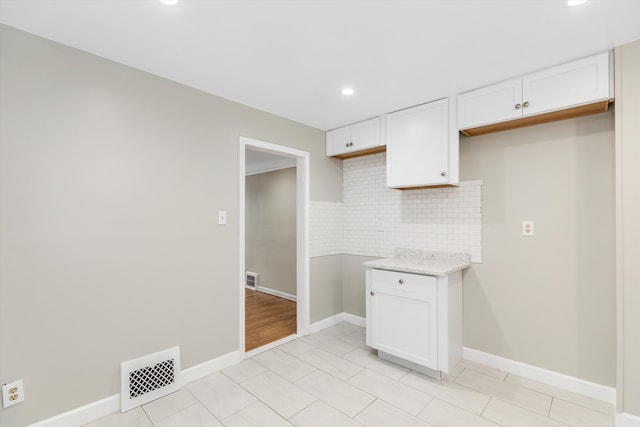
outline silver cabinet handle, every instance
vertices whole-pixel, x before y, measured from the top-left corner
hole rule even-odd
[[[372,291],[370,291],[370,295],[373,296],[375,295],[375,293],[372,289]]]
[[[401,285],[405,284],[404,283],[404,280],[403,279],[399,279],[398,283]]]
[[[442,171],[441,174],[441,176],[446,176],[446,172],[444,171]]]
[[[530,105],[528,101],[526,102],[524,102],[523,106],[526,108]]]
[[[349,143],[346,143],[346,147],[348,148],[349,147]]]
[[[350,142],[349,145],[351,148],[353,146],[353,142]]]
[[[521,103],[520,105],[519,103],[515,105],[515,109],[520,109],[521,107]]]

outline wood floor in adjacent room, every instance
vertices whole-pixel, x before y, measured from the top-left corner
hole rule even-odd
[[[297,330],[296,313],[296,302],[257,291],[248,289],[245,289],[245,351],[249,351],[282,338],[295,334]]]

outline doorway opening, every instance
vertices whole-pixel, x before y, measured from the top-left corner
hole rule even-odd
[[[267,346],[272,341],[278,343],[280,339],[287,336],[291,339],[308,333],[309,323],[308,209],[309,203],[309,185],[308,180],[309,156],[307,152],[240,136],[239,150],[240,190],[239,228],[240,300],[240,351],[244,352]]]

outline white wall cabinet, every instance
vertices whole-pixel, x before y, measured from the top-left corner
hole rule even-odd
[[[438,378],[444,373],[449,372],[462,359],[462,273],[459,271],[443,277],[422,275],[371,268],[366,268],[366,323],[366,344],[378,350],[379,357],[389,360]]]
[[[326,132],[326,155],[342,158],[347,158],[359,155],[370,154],[374,152],[384,151],[384,145],[381,139],[381,118],[377,117],[372,119]]]
[[[611,71],[611,55],[609,51],[526,75],[521,77],[458,95],[458,125],[460,130],[469,135],[488,133],[481,130],[474,132],[475,129],[503,122],[529,118],[540,115],[575,108],[575,116],[604,111],[608,108],[609,101],[613,96],[613,75]],[[508,126],[489,128],[489,132],[544,122],[541,117],[536,120],[523,121],[522,124],[514,123]],[[573,116],[569,114],[547,116],[545,122]],[[583,107],[587,105],[593,105],[593,111]]]
[[[433,185],[458,184],[458,130],[455,124],[456,115],[455,98],[448,98],[387,114],[385,118],[386,126],[385,138],[387,146],[387,186],[394,188],[407,188]]]

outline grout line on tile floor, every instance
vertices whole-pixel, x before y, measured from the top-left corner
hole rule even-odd
[[[480,416],[484,418],[483,415],[490,403],[493,399],[494,398],[493,396],[489,396],[489,399],[482,410],[479,415]]]

